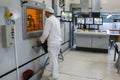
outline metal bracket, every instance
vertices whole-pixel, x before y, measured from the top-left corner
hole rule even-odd
[[[28,1],[26,1],[20,0],[22,8],[24,4],[28,3]]]

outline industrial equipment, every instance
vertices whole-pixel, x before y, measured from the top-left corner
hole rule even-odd
[[[9,9],[8,7],[0,7],[0,13],[1,11],[0,17],[1,15],[0,21],[1,19],[0,25],[1,33],[2,43],[2,47],[5,48],[12,46],[14,46],[15,41],[14,40],[14,27],[15,21],[10,18],[14,15],[13,14]]]
[[[23,17],[23,21],[22,19],[23,23],[23,39],[34,38],[41,36],[43,30],[44,22],[44,16],[45,8],[45,4],[41,3],[28,1],[28,2],[23,4],[23,10],[22,8],[23,12],[23,15],[22,13]]]

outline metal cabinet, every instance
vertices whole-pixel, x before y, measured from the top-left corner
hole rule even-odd
[[[76,46],[79,47],[87,47],[91,48],[91,36],[89,35],[78,35],[80,34],[76,35]]]
[[[103,49],[108,49],[109,41],[109,35],[88,35],[76,34],[76,47],[90,48]]]
[[[110,36],[97,35],[95,35],[91,37],[92,41],[92,46],[90,47],[94,48],[103,49],[108,49],[109,37]]]

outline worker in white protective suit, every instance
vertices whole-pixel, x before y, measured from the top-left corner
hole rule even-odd
[[[37,39],[43,43],[46,41],[44,40],[47,40],[48,50],[49,62],[49,66],[51,66],[51,71],[52,69],[51,76],[49,78],[49,80],[57,80],[58,76],[59,78],[58,63],[58,55],[60,51],[61,43],[61,35],[60,22],[54,15],[54,10],[51,8],[46,8],[45,15],[47,19],[46,20],[42,36],[39,38]]]

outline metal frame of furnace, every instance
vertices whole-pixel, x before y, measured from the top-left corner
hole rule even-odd
[[[45,4],[36,2],[31,1],[33,2],[29,1],[31,2],[27,1],[29,2],[23,4],[22,13],[22,29],[23,33],[22,31],[23,35],[23,39],[36,38],[41,36],[43,31],[44,30],[40,30],[28,32],[27,32],[26,28],[27,30],[27,15],[26,17],[27,10],[26,12],[27,8],[31,8],[39,10],[43,10],[43,28],[44,26],[45,16],[44,18],[45,11],[45,6],[46,8]]]

